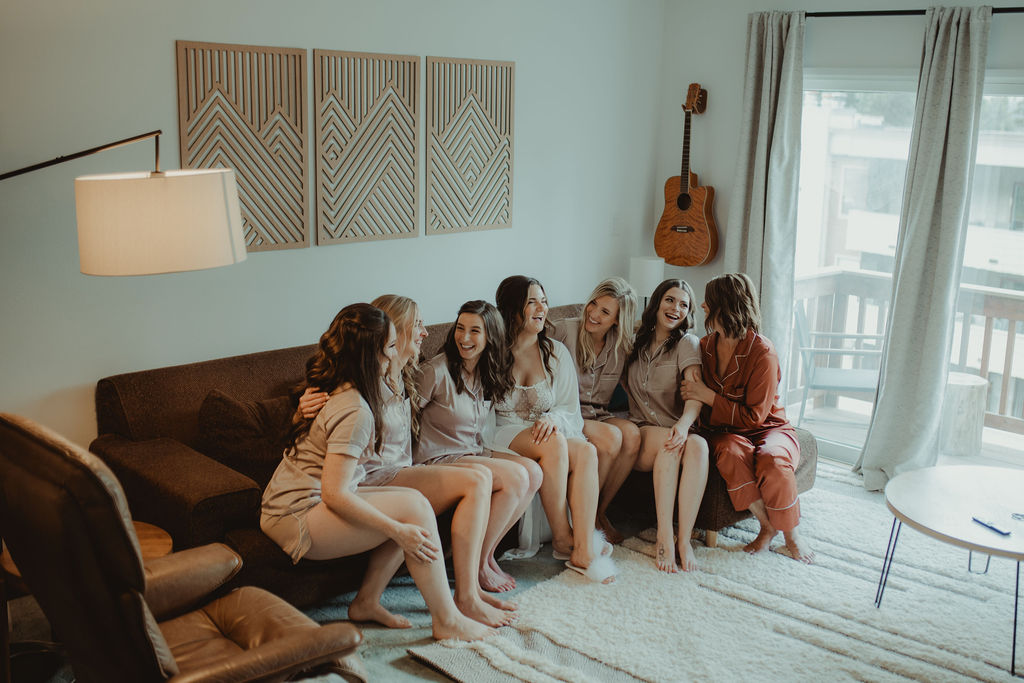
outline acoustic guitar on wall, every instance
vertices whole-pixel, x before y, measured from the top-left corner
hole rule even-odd
[[[688,88],[686,102],[682,106],[685,113],[682,153],[681,174],[668,179],[664,187],[665,207],[655,232],[654,241],[656,253],[672,266],[693,266],[706,264],[716,256],[718,245],[718,234],[713,212],[714,189],[709,186],[699,186],[697,175],[689,169],[689,156],[691,113],[701,114],[706,110],[708,92],[693,82]]]

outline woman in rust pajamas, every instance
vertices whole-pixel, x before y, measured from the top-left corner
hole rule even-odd
[[[750,510],[760,523],[759,535],[744,548],[751,554],[768,550],[772,539],[781,530],[792,558],[810,563],[814,556],[800,540],[797,530],[801,513],[794,474],[800,455],[797,437],[778,401],[777,391],[781,375],[778,358],[771,341],[759,334],[760,314],[755,287],[746,273],[717,276],[706,285],[703,309],[708,333],[701,341],[702,377],[681,381],[682,399],[696,399],[703,403],[697,429],[705,439],[727,487],[735,510]]]

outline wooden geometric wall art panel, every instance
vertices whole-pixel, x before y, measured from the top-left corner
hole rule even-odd
[[[228,167],[236,170],[244,233],[248,251],[261,251],[308,246],[308,137],[306,127],[306,50],[177,41],[177,63],[180,155],[182,168],[207,168]]]
[[[316,232],[318,245],[413,237],[418,235],[418,137],[419,57],[313,50],[316,169]]]
[[[427,57],[427,234],[446,234],[507,227],[511,224],[512,195],[514,62],[505,62]]]

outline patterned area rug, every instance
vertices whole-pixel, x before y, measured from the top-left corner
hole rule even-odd
[[[518,595],[520,620],[495,639],[475,644],[436,643],[410,649],[409,653],[456,680],[592,681],[640,679],[654,681],[819,680],[894,681],[1014,681],[1009,673],[1015,562],[993,557],[987,575],[968,572],[968,552],[931,539],[907,527],[903,529],[881,609],[872,604],[892,521],[881,496],[856,488],[857,478],[838,468],[823,473],[832,483],[802,495],[802,533],[816,552],[817,562],[809,567],[776,552],[751,557],[742,551],[757,526],[749,521],[722,532],[719,547],[711,550],[696,542],[699,572],[669,575],[656,571],[644,533],[614,550],[620,572],[614,585],[594,585],[569,570]],[[984,567],[984,558],[974,557],[974,568]],[[1024,668],[1024,654],[1018,652],[1018,671]]]

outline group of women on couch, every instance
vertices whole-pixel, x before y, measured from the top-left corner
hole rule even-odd
[[[514,620],[515,606],[490,594],[515,588],[515,580],[496,563],[494,550],[537,492],[551,528],[553,555],[594,582],[609,583],[615,575],[611,544],[623,538],[607,519],[606,508],[633,468],[653,472],[658,529],[655,563],[663,571],[693,570],[698,565],[689,541],[707,478],[710,446],[737,510],[749,509],[761,524],[758,537],[745,548],[751,553],[766,550],[779,530],[793,558],[812,560],[798,536],[799,508],[794,473],[799,456],[797,440],[776,398],[780,364],[771,343],[758,333],[760,318],[754,286],[745,274],[729,274],[708,282],[703,305],[708,335],[699,341],[692,333],[694,293],[683,280],[667,279],[655,289],[633,336],[636,295],[622,278],[608,278],[593,291],[580,318],[549,323],[546,294],[538,280],[518,275],[505,278],[496,290],[496,305],[474,300],[462,305],[439,354],[419,367],[420,346],[427,333],[414,301],[393,294],[343,308],[321,338],[316,353],[307,363],[306,383],[284,456],[264,494],[261,528],[294,559],[327,559],[371,551],[364,581],[349,607],[349,618],[407,628],[409,621],[386,610],[379,601],[394,572],[405,562],[432,615],[434,638],[480,639]],[[435,514],[452,508],[451,543],[456,595],[449,592]],[[628,420],[608,413],[608,405],[619,383],[629,399]],[[495,423],[486,444],[481,436],[492,411]],[[672,518],[678,500],[677,531]]]

